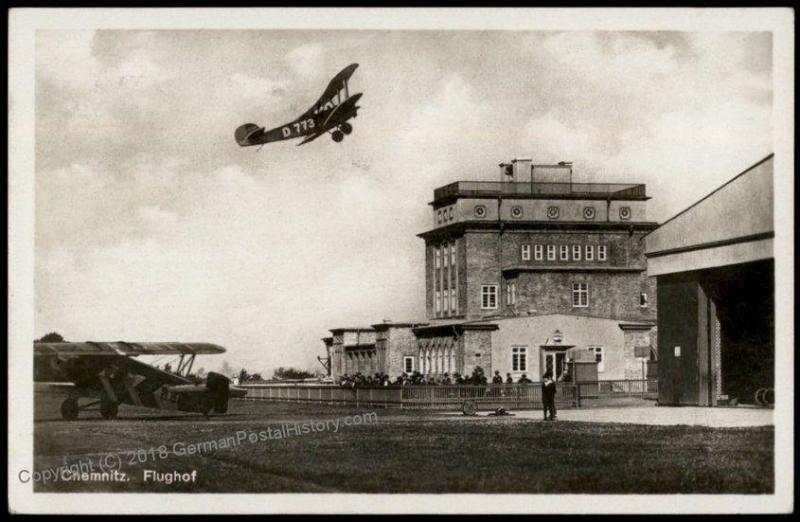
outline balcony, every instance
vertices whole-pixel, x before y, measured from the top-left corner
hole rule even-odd
[[[455,198],[484,197],[493,197],[504,196],[520,198],[528,197],[541,198],[553,197],[558,198],[583,199],[646,199],[645,184],[595,183],[542,183],[520,182],[459,181],[441,187],[434,190],[434,202]]]

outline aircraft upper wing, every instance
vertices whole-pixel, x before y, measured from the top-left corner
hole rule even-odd
[[[88,342],[70,342],[46,343],[34,342],[34,355],[69,355],[73,356],[86,355],[106,355],[127,356],[173,354],[217,354],[225,352],[225,347],[209,343],[149,342],[145,343],[125,342],[121,341],[115,342]]]
[[[344,88],[344,82],[350,78],[358,66],[358,63],[353,63],[342,70],[332,79],[319,99],[303,116],[307,116],[326,104]]]

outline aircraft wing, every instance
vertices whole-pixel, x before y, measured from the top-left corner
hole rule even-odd
[[[125,342],[121,341],[113,342],[88,342],[80,342],[34,343],[34,355],[91,356],[105,355],[116,356],[128,356],[174,354],[217,354],[225,352],[225,347],[209,343],[149,342],[145,343]]]
[[[313,113],[321,107],[325,105],[333,99],[344,87],[345,83],[352,75],[358,66],[358,63],[353,63],[342,70],[331,80],[323,93],[316,103],[302,116],[304,117]]]
[[[309,135],[302,141],[298,144],[298,146],[312,141],[325,134],[325,131],[322,131],[315,134]]]

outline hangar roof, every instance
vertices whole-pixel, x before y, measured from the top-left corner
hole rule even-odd
[[[704,269],[772,258],[773,254],[774,223],[773,214],[773,187],[774,155],[770,154],[717,189],[679,213],[645,236],[649,275],[653,276]]]

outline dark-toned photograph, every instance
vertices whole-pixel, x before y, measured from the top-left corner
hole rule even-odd
[[[791,361],[793,284],[784,267],[793,264],[792,153],[786,100],[794,70],[784,64],[786,34],[793,35],[791,10],[751,9],[749,26],[737,10],[699,11],[697,20],[630,27],[636,11],[606,12],[616,24],[587,27],[595,10],[496,10],[496,24],[470,25],[483,10],[451,10],[454,23],[431,27],[395,10],[303,10],[272,19],[273,10],[220,9],[218,25],[205,9],[186,9],[171,28],[135,8],[124,26],[98,22],[102,9],[89,9],[83,26],[69,9],[18,12],[31,62],[16,69],[32,77],[26,112],[16,112],[13,80],[11,128],[27,136],[10,171],[11,187],[27,205],[28,276],[21,273],[30,323],[14,338],[14,383],[26,402],[11,406],[12,425],[27,423],[26,450],[9,462],[9,484],[26,495],[17,512],[113,512],[118,497],[126,512],[214,512],[218,509],[171,503],[172,496],[212,502],[205,494],[270,494],[228,512],[418,513],[521,512],[644,512],[694,512],[784,512],[794,501],[781,482],[794,433],[782,431],[794,389],[779,370]],[[627,495],[634,503],[554,504],[549,495]],[[353,14],[352,23],[328,28],[302,23],[324,13]],[[137,511],[135,500],[123,493],[163,493],[164,505]],[[343,494],[327,509],[282,493]],[[77,492],[105,499],[92,508],[69,503]],[[425,494],[432,504],[404,506],[397,494]],[[361,508],[347,507],[346,494],[368,494]],[[690,501],[711,494],[711,504]]]

